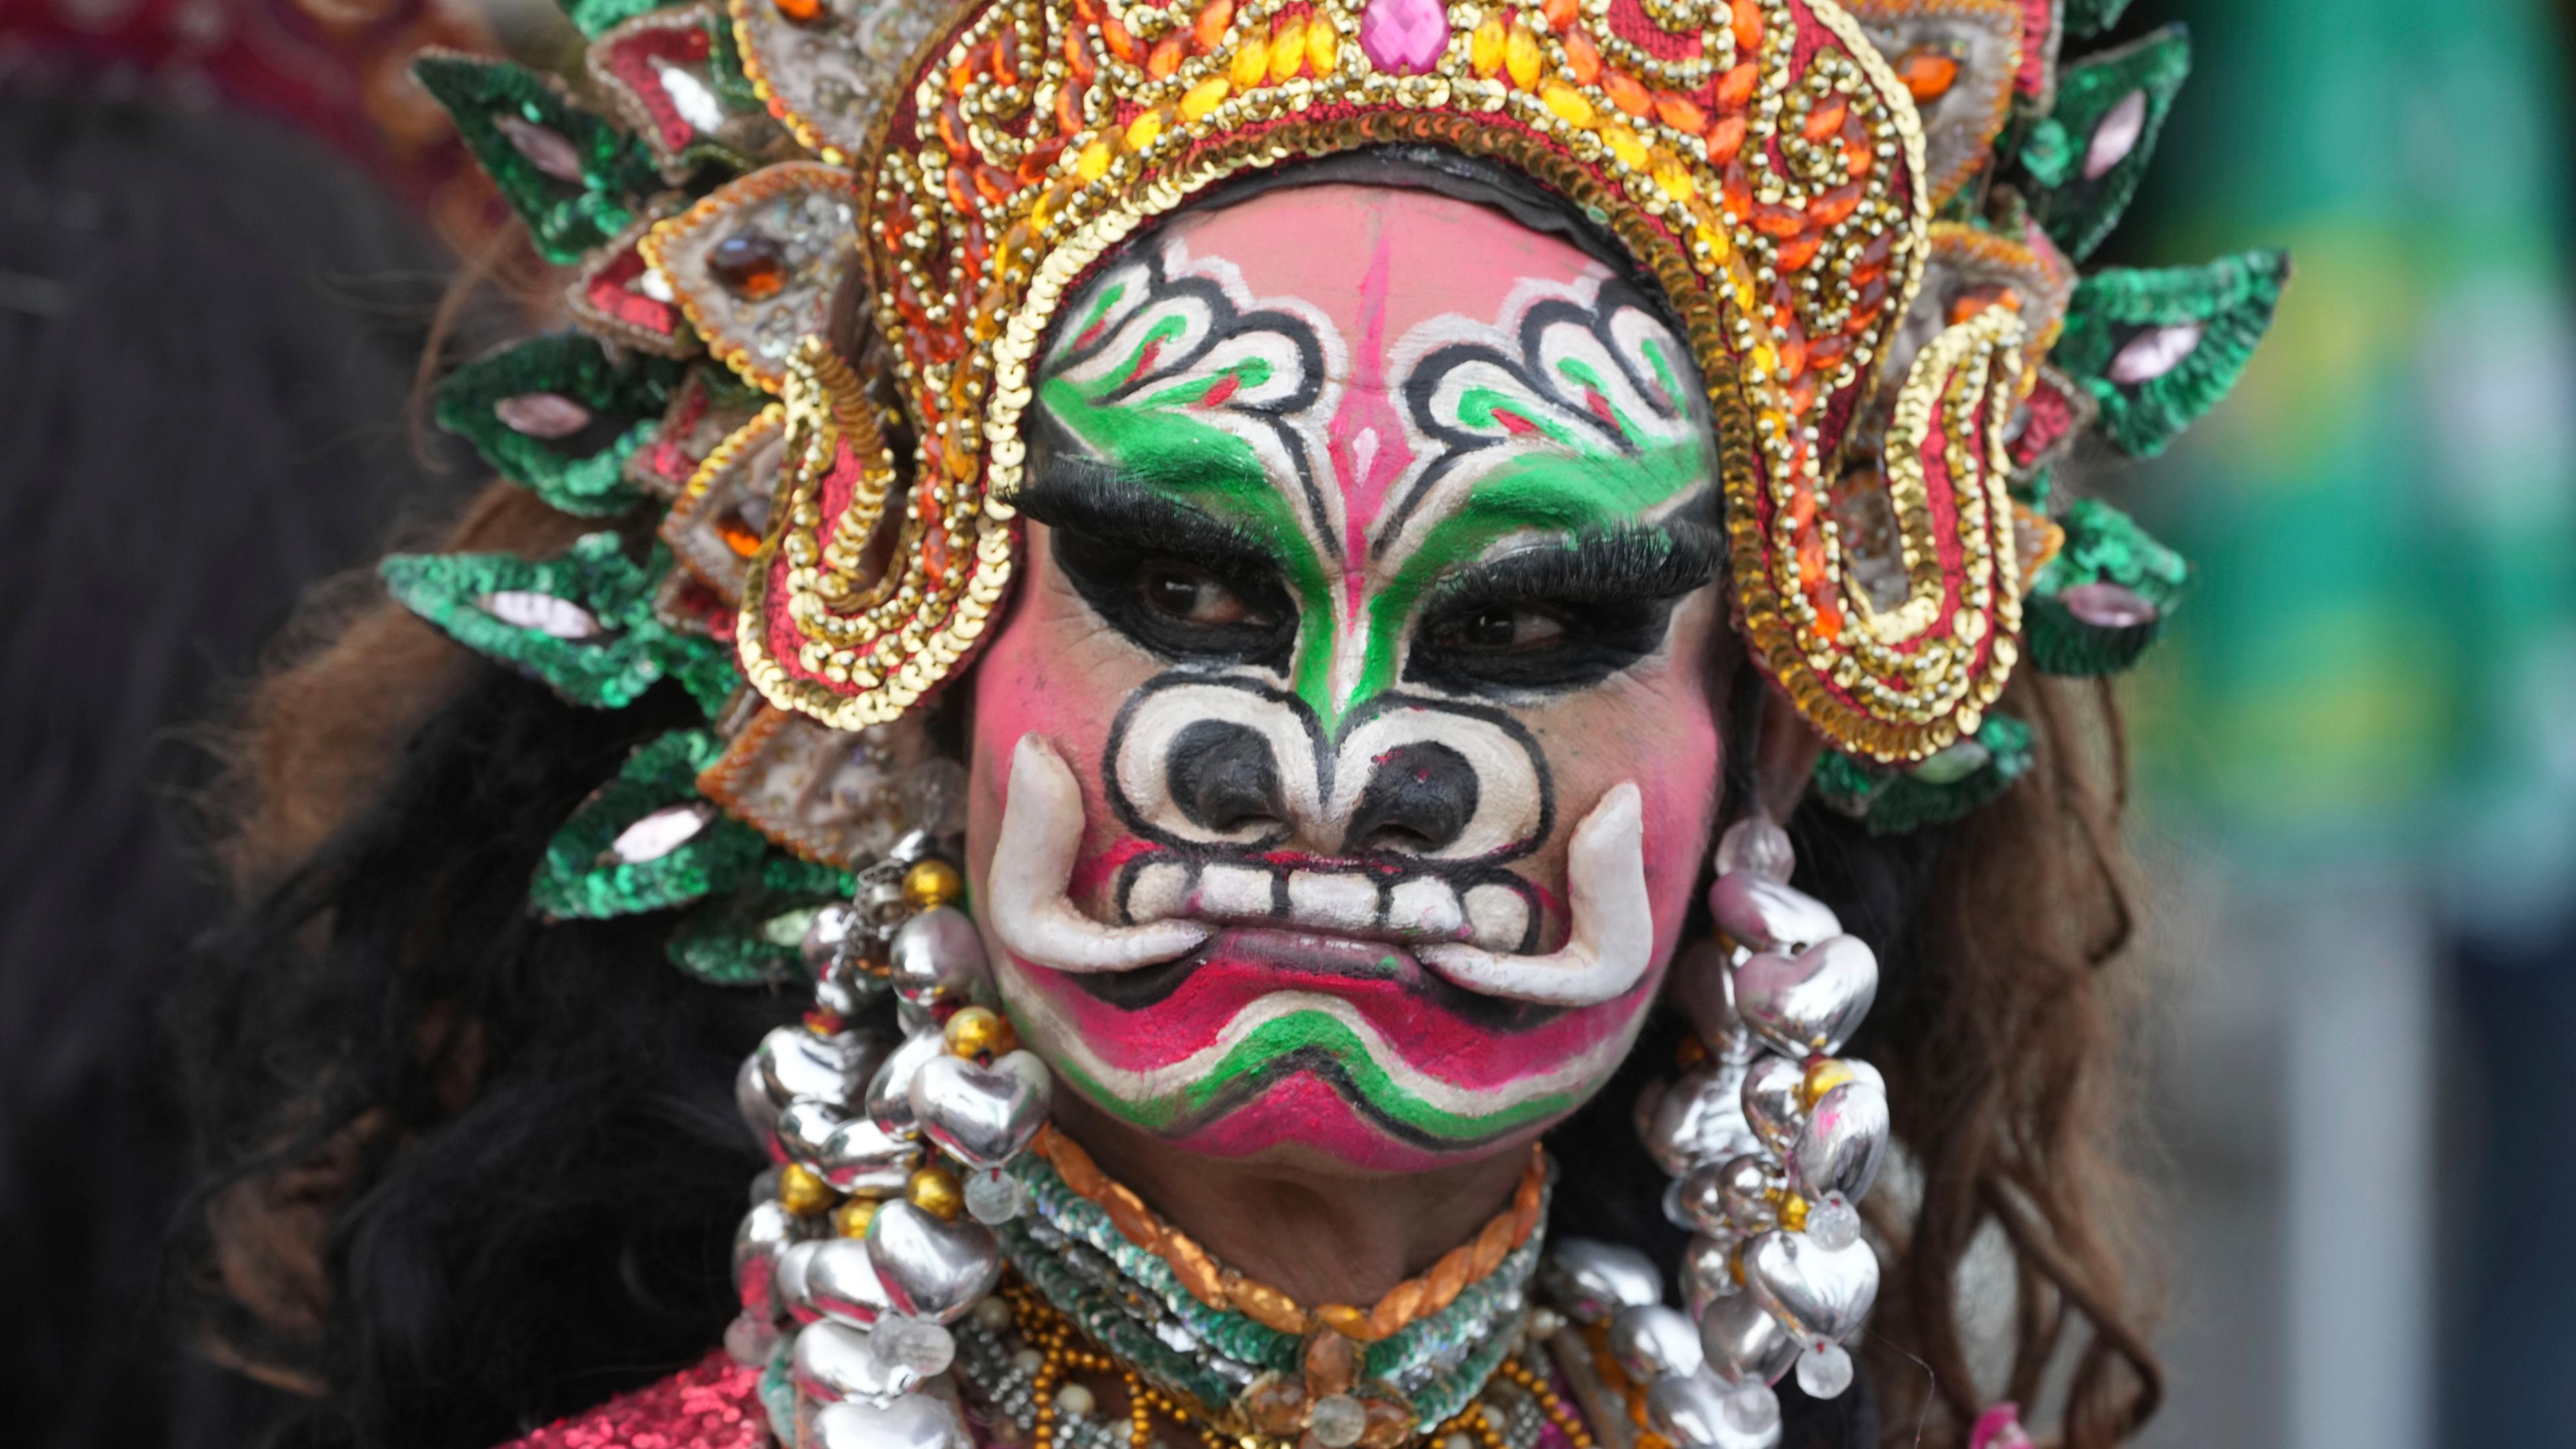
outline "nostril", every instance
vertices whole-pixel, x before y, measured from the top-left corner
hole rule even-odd
[[[1233,835],[1282,822],[1285,814],[1277,767],[1267,737],[1246,726],[1222,720],[1199,720],[1174,735],[1167,756],[1167,786],[1170,799],[1192,824],[1215,835]]]
[[[1345,833],[1345,849],[1353,853],[1374,852],[1422,854],[1440,851],[1460,839],[1475,816],[1481,793],[1475,768],[1458,750],[1439,742],[1423,741],[1402,745],[1379,756]]]

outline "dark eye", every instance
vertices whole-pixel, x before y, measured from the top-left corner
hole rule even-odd
[[[1566,622],[1548,610],[1522,604],[1518,606],[1492,606],[1447,619],[1435,628],[1430,639],[1434,646],[1448,650],[1490,652],[1539,650],[1555,646],[1567,636]]]
[[[1595,683],[1653,651],[1660,644],[1670,612],[1669,599],[1578,600],[1553,598],[1488,600],[1464,601],[1430,615],[1417,635],[1405,668],[1405,678],[1463,693],[1574,688]]]
[[[1053,529],[1053,556],[1071,583],[1108,624],[1137,643],[1166,658],[1235,661],[1286,667],[1298,622],[1295,605],[1272,568],[1250,560],[1192,559],[1157,550],[1141,549],[1062,526]]]
[[[1230,586],[1209,572],[1176,560],[1158,559],[1141,564],[1136,575],[1145,607],[1177,624],[1207,628],[1260,623],[1252,606]]]

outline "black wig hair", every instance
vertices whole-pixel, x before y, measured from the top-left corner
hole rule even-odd
[[[442,485],[405,436],[402,413],[447,270],[443,251],[399,204],[337,157],[284,130],[222,111],[91,93],[0,94],[0,552],[0,709],[0,1172],[0,1396],[16,1446],[231,1443],[273,1408],[264,1392],[190,1354],[157,1316],[153,1287],[183,1140],[183,1112],[152,1020],[190,937],[220,910],[221,894],[169,815],[209,771],[171,728],[205,713],[218,682],[243,672],[309,581],[371,554],[406,499],[443,512]]]

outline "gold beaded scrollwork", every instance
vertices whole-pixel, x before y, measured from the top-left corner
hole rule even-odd
[[[1840,726],[1837,745],[1876,745],[1881,755],[1937,750],[1975,732],[2017,660],[2021,607],[2004,430],[2024,391],[2023,323],[2011,310],[1996,306],[1945,329],[1917,353],[1889,410],[1881,462],[1903,583],[1902,601],[1880,606],[1847,568],[1832,578],[1846,621],[1835,650],[1815,649],[1782,681],[1811,720]],[[1734,532],[1739,570],[1767,555],[1772,564],[1749,590],[1748,628],[1765,649],[1813,639],[1813,606],[1804,577],[1816,560],[1783,547],[1778,518],[1768,550],[1739,523]]]
[[[752,560],[737,629],[738,646],[748,678],[772,701],[846,730],[893,720],[948,676],[976,642],[1006,588],[1013,553],[1008,522],[948,476],[927,477],[904,492],[876,408],[856,372],[819,336],[803,341],[787,370],[784,388],[785,460],[771,534]]]
[[[916,455],[898,570],[859,598],[834,560],[874,533],[886,482],[842,485],[821,453],[800,453],[781,537],[741,636],[752,678],[772,700],[837,722],[885,719],[954,668],[983,626],[1007,577],[1032,367],[1058,303],[1098,261],[1152,220],[1232,175],[1375,144],[1423,141],[1493,158],[1531,176],[1604,223],[1662,286],[1692,338],[1718,422],[1740,600],[1765,665],[1837,746],[1881,759],[1920,758],[1959,733],[1931,701],[1968,701],[1982,688],[2007,600],[1978,551],[1927,538],[1959,520],[1991,533],[2004,511],[1979,492],[1992,470],[1978,447],[1933,431],[1957,457],[1923,467],[1907,521],[1908,566],[1934,582],[1881,619],[1850,586],[1830,496],[1852,419],[1867,412],[1891,334],[1921,286],[1930,216],[1921,128],[1910,97],[1852,19],[1828,0],[1546,0],[1530,4],[1427,0],[984,0],[954,13],[888,97],[859,188],[871,198],[859,239]],[[789,397],[828,382],[810,363]],[[1970,685],[1953,688],[1954,665],[1974,659]]]

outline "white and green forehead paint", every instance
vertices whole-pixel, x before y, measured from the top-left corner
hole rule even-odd
[[[1288,684],[1329,728],[1396,681],[1406,623],[1440,576],[1520,537],[1598,533],[1650,520],[1698,493],[1713,473],[1713,452],[1687,351],[1638,294],[1597,265],[1549,256],[1537,276],[1510,270],[1532,259],[1461,246],[1435,287],[1399,286],[1386,242],[1349,259],[1350,296],[1256,297],[1244,276],[1268,271],[1260,246],[1294,246],[1291,235],[1229,234],[1226,257],[1193,254],[1190,236],[1166,235],[1094,280],[1067,313],[1037,388],[1041,411],[1073,444],[1138,482],[1256,536],[1276,555],[1303,614]],[[1482,297],[1491,316],[1424,310],[1421,295]]]

